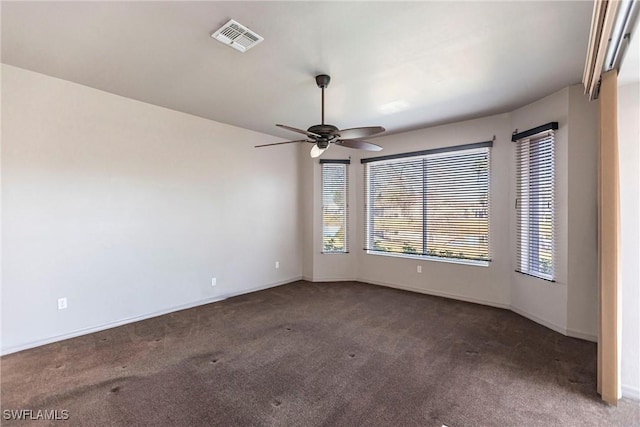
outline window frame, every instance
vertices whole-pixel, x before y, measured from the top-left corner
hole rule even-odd
[[[349,254],[349,170],[350,160],[346,159],[319,159],[321,174],[320,183],[321,187],[320,191],[321,197],[321,254],[333,255],[338,254]],[[324,192],[325,188],[325,165],[335,166],[340,164],[344,169],[344,180],[343,187],[344,209],[342,221],[342,226],[344,230],[344,241],[342,249],[336,250],[327,250],[325,244],[325,196]]]
[[[491,259],[491,150],[496,136],[493,140],[476,143],[445,147],[371,158],[361,159],[364,167],[364,249],[367,254],[371,255],[386,256],[431,261],[486,267],[490,265]],[[475,150],[486,148],[488,173],[486,186],[487,206],[487,215],[486,223],[488,228],[487,237],[487,259],[477,259],[453,257],[437,256],[422,253],[416,254],[391,251],[375,250],[372,241],[375,237],[372,230],[372,203],[371,199],[374,195],[371,188],[372,180],[369,174],[369,163],[375,163],[379,164],[392,163],[400,159],[412,158],[425,160],[440,157],[455,156],[456,152],[467,151],[471,154]],[[421,197],[423,205],[422,219],[423,225],[427,219],[427,196],[424,191]],[[425,243],[428,239],[429,233],[426,226],[422,227],[423,253],[425,250]],[[426,175],[423,175],[421,183],[424,189]]]

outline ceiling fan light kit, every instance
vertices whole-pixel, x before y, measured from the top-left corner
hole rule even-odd
[[[329,124],[325,124],[324,117],[324,90],[328,87],[330,80],[330,76],[325,74],[320,74],[315,77],[316,83],[322,92],[321,105],[321,124],[314,125],[305,130],[295,128],[281,124],[277,124],[276,126],[295,132],[306,135],[308,139],[282,142],[255,146],[256,148],[290,143],[305,142],[314,144],[310,152],[311,158],[316,158],[329,148],[330,144],[335,144],[344,147],[372,151],[381,151],[382,147],[360,139],[379,134],[386,130],[380,126],[360,127],[341,130],[336,126]]]

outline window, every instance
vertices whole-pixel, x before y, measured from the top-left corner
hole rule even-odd
[[[555,279],[555,257],[554,190],[555,183],[554,174],[554,129],[558,129],[556,122],[512,136],[512,140],[516,142],[517,182],[516,206],[517,216],[517,267],[516,271],[552,281]]]
[[[490,149],[492,141],[479,143],[361,160],[365,165],[365,215],[366,221],[365,242],[367,253],[384,254],[395,254],[432,260],[444,260],[487,265],[490,260],[489,241],[489,227]]]
[[[322,187],[322,253],[344,253],[348,252],[347,225],[348,227],[348,170],[349,160],[331,160],[321,159]]]

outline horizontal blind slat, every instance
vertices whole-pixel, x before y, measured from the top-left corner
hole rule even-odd
[[[392,160],[378,163],[370,162],[365,164],[365,225],[366,249],[372,251],[407,254],[443,258],[481,260],[489,260],[489,184],[490,148],[484,148]]]
[[[348,235],[347,231],[348,217],[348,163],[343,162],[339,163],[321,163],[322,199],[322,253],[343,253],[348,251]]]
[[[535,136],[517,141],[516,156],[517,177],[516,181],[517,201],[517,270],[524,273],[547,279],[553,280],[555,276],[555,226],[554,222],[555,208],[555,179],[554,175],[555,161],[554,152],[555,144],[553,131],[549,131],[540,136]]]

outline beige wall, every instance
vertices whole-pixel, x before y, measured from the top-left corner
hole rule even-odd
[[[511,293],[511,307],[517,312],[562,333],[566,333],[567,311],[567,262],[568,206],[567,202],[568,192],[568,170],[569,116],[569,89],[565,88],[538,101],[516,110],[511,115],[511,123],[513,130],[523,131],[555,120],[560,124],[555,136],[555,161],[556,199],[555,214],[556,264],[556,279],[553,283],[515,272],[516,264],[516,221],[515,210],[511,210],[510,218],[512,263],[510,271]],[[514,202],[516,193],[515,182],[515,168],[512,168],[510,182],[510,200]],[[510,163],[515,163],[515,146],[513,146]]]
[[[274,137],[183,114],[14,67],[2,65],[2,349],[4,353],[125,322],[301,278],[300,200],[298,147],[288,146],[257,150],[252,145],[277,141]],[[68,297],[68,309],[58,311],[57,298]],[[211,277],[217,277],[218,287],[211,287]]]
[[[598,144],[598,103],[589,101],[581,85],[576,85],[569,88],[568,199],[568,246],[567,251],[568,259],[567,330],[570,335],[594,340],[598,329],[598,266],[597,262],[598,252],[597,230]]]
[[[503,307],[509,306],[509,229],[503,225],[509,222],[508,184],[510,143],[509,115],[498,115],[491,117],[376,138],[373,142],[384,147],[384,155],[492,140],[497,135],[491,155],[492,166],[491,189],[492,210],[491,215],[491,243],[493,250],[493,260],[488,267],[417,260],[391,256],[369,255],[364,252],[364,230],[363,167],[359,159],[381,154],[334,147],[324,155],[328,158],[351,158],[350,173],[350,226],[351,253],[344,255],[321,255],[321,229],[320,204],[320,170],[317,160],[305,159],[306,166],[314,171],[313,185],[306,193],[307,197],[313,197],[314,213],[313,238],[304,241],[305,251],[312,252],[314,259],[313,280],[358,280],[370,283],[396,287]],[[417,273],[417,265],[422,265],[422,273]]]
[[[508,272],[510,261],[508,253],[509,229],[503,225],[508,223],[508,207],[509,135],[509,115],[500,115],[410,132],[374,140],[385,148],[384,155],[465,144],[490,140],[496,135],[496,140],[491,151],[491,210],[490,239],[492,251],[492,259],[488,267],[441,262],[427,261],[367,254],[363,250],[358,250],[358,279],[366,282],[402,288],[502,307],[508,306],[510,295]],[[358,178],[356,192],[358,197],[356,214],[363,225],[364,206],[363,167],[357,160],[356,167]],[[359,249],[363,247],[364,235],[362,227],[358,227],[356,235]],[[422,273],[417,273],[417,265],[422,265]],[[356,153],[361,157],[370,157],[362,153]]]
[[[384,147],[384,155],[483,141],[496,137],[492,153],[491,200],[491,235],[492,263],[485,267],[366,254],[363,250],[364,201],[363,170],[359,158],[377,155],[369,153],[332,147],[325,155],[330,158],[351,158],[351,253],[346,255],[321,255],[320,175],[318,162],[303,154],[304,169],[314,174],[306,183],[305,202],[312,211],[312,234],[303,240],[306,255],[312,253],[311,271],[307,277],[315,281],[356,279],[361,281],[508,308],[562,333],[595,341],[597,333],[597,286],[595,269],[597,264],[596,184],[597,170],[597,103],[589,103],[580,86],[576,85],[562,90],[510,113],[377,138],[373,141]],[[514,129],[523,131],[553,121],[559,121],[560,127],[556,134],[556,152],[557,280],[553,283],[516,273],[515,240],[515,145],[509,140]],[[416,272],[418,264],[422,266],[423,273]]]
[[[557,278],[554,284],[512,272],[512,306],[514,310],[553,329],[566,334],[595,341],[597,334],[597,119],[597,102],[589,102],[580,85],[574,85],[512,112],[512,128],[522,130],[553,121],[559,121],[559,128],[556,134],[556,231]],[[512,215],[511,228],[513,233],[512,248],[515,254],[515,219]],[[512,187],[512,198],[516,189]]]
[[[492,150],[491,203],[491,234],[492,262],[486,267],[365,254],[363,247],[363,168],[359,160],[376,154],[332,147],[323,158],[350,158],[350,254],[321,255],[320,165],[308,156],[309,145],[288,145],[255,151],[254,144],[276,141],[273,137],[164,109],[13,67],[3,65],[2,254],[2,348],[5,352],[292,280],[302,277],[317,281],[358,280],[512,309],[561,332],[592,339],[596,336],[595,239],[595,104],[587,103],[577,86],[562,90],[511,113],[376,138],[388,154],[478,142],[497,137]],[[559,121],[556,156],[558,236],[558,281],[551,283],[515,273],[514,146],[509,139],[514,129],[524,130],[551,121]],[[58,312],[55,301],[62,296],[69,298],[69,308]],[[211,277],[218,277],[218,287],[211,287]]]
[[[315,254],[312,250],[313,246],[312,243],[314,236],[314,226],[315,216],[320,214],[315,203],[314,188],[315,171],[309,155],[310,148],[306,145],[300,144],[298,155],[298,160],[300,171],[300,190],[301,200],[300,210],[302,227],[301,236],[303,244],[302,263],[302,275],[307,280],[313,280]]]
[[[356,280],[357,276],[357,255],[362,246],[354,240],[359,222],[357,218],[355,185],[361,177],[356,171],[356,166],[353,162],[359,162],[353,157],[354,151],[333,145],[322,157],[328,159],[351,159],[351,163],[348,167],[349,191],[349,221],[348,225],[349,253],[345,254],[322,254],[322,219],[321,190],[321,168],[318,159],[311,159],[309,155],[309,146],[303,146],[302,159],[303,168],[310,179],[305,182],[309,190],[307,196],[312,198],[309,203],[313,213],[310,217],[308,232],[305,241],[305,256],[310,256],[312,263],[313,274],[305,276],[315,281]]]

